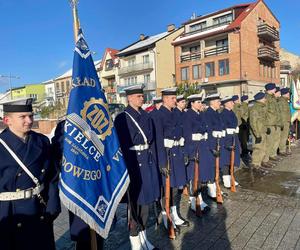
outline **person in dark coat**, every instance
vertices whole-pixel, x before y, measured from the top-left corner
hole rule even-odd
[[[49,139],[45,136],[31,130],[33,122],[32,103],[32,98],[20,100],[11,101],[3,105],[4,117],[3,121],[8,126],[0,135],[0,243],[1,250],[25,250],[23,249],[38,250],[42,249],[49,250],[55,250],[55,245],[53,226],[53,222],[59,214],[61,210],[58,192],[58,172],[51,159],[50,144]]]
[[[208,137],[207,129],[207,125],[204,119],[204,112],[203,114],[204,106],[202,103],[202,94],[195,94],[187,97],[188,102],[190,107],[186,112],[184,123],[185,152],[188,156],[189,162],[187,166],[187,177],[188,181],[194,180],[194,174],[195,160],[199,162],[198,167],[199,165],[198,188],[202,182],[203,183],[214,180],[214,173],[212,169],[214,162],[212,162],[212,158],[207,156],[210,154],[209,145],[207,141]],[[200,206],[202,211],[206,211],[209,209],[207,204],[203,200],[200,187],[198,189],[198,194],[200,202]],[[196,201],[195,197],[190,197],[191,209],[195,211],[196,209]]]
[[[157,164],[153,122],[148,113],[141,108],[144,102],[143,85],[136,85],[124,89],[128,100],[128,105],[123,112],[116,117],[114,124],[117,132],[125,162],[130,176],[129,199],[130,218],[129,219],[130,237],[131,249],[156,249],[148,240],[146,233],[146,227],[149,211],[149,206],[160,198],[160,191],[159,170]]]
[[[103,249],[104,245],[104,239],[99,235],[94,232],[96,231],[91,230],[89,226],[80,218],[69,211],[69,218],[70,232],[71,240],[75,242],[75,250],[87,250],[92,249],[92,237],[95,238],[94,246],[96,246],[96,249],[99,250]],[[57,125],[54,133],[54,137],[51,140],[52,156],[57,169],[60,169],[61,165],[62,156],[63,152],[64,134],[65,119],[60,121]],[[95,237],[92,236],[93,233]]]
[[[163,105],[159,108],[160,115],[160,119],[153,120],[155,126],[158,161],[159,167],[162,174],[162,178],[163,186],[165,186],[165,177],[168,172],[167,167],[168,161],[170,164],[170,175],[171,197],[171,216],[173,221],[176,226],[188,226],[189,222],[180,216],[179,206],[181,194],[177,192],[177,189],[182,187],[187,184],[187,180],[186,175],[184,159],[184,142],[182,122],[177,119],[177,115],[173,110],[176,106],[176,95],[177,87],[162,90]],[[162,211],[165,226],[167,225],[166,212]]]
[[[220,141],[220,170],[222,170],[224,163],[223,155],[224,153],[224,149],[223,145],[226,132],[219,112],[221,104],[220,97],[218,93],[212,94],[207,96],[205,100],[209,106],[204,113],[204,119],[207,124],[208,141],[210,152],[208,157],[213,164],[211,169],[215,175],[215,151],[218,138]],[[216,185],[214,180],[207,183],[208,191],[208,195],[212,198],[216,198]]]
[[[239,133],[238,119],[233,111],[233,106],[235,105],[232,98],[227,96],[222,99],[221,102],[224,107],[221,113],[221,118],[226,130],[226,135],[224,139],[224,152],[223,156],[224,162],[223,175],[222,177],[225,188],[230,188],[231,186],[230,164],[231,158],[231,151],[233,146],[235,150],[234,164],[235,168],[240,166],[240,144],[238,135]],[[236,181],[234,185],[239,185]]]

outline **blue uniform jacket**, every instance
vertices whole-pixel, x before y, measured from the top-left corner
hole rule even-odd
[[[154,130],[152,121],[148,113],[141,109],[137,111],[130,106],[128,106],[124,111],[117,116],[114,123],[118,136],[123,154],[130,177],[130,185],[129,190],[131,201],[135,202],[140,205],[144,205],[152,203],[160,197],[160,190],[159,171],[157,163],[154,139]],[[149,148],[144,150],[130,150],[131,147],[139,145],[145,145],[145,142],[141,132],[129,116],[124,112],[128,112],[138,124],[144,133],[146,137]]]
[[[192,180],[194,177],[194,161],[192,161],[196,156],[198,151],[199,167],[199,175],[198,177],[200,181],[205,182],[214,180],[214,159],[210,155],[211,153],[209,149],[209,145],[207,140],[202,140],[198,141],[192,140],[192,134],[200,134],[204,135],[208,130],[207,125],[204,119],[204,112],[197,112],[190,108],[186,113],[184,121],[184,129],[185,147],[185,151],[188,156],[190,160],[187,169],[187,176],[188,180]]]
[[[226,137],[224,139],[224,164],[226,165],[230,165],[230,157],[231,151],[229,147],[233,145],[233,141],[235,144],[235,155],[234,166],[240,167],[240,145],[239,138],[237,133],[232,134],[226,133]],[[225,108],[221,113],[221,118],[226,129],[227,130],[236,129],[238,126],[238,120],[234,112]]]
[[[184,164],[184,147],[180,146],[173,146],[171,149],[167,150],[164,145],[164,139],[168,139],[176,141],[180,140],[183,136],[183,129],[181,121],[177,117],[175,113],[169,110],[165,107],[161,106],[159,110],[160,113],[159,118],[154,120],[156,135],[156,141],[158,158],[159,168],[165,168],[168,163],[168,154],[170,161],[170,173],[171,187],[177,187],[185,185],[187,182],[185,165]],[[166,178],[162,177],[163,184]]]
[[[54,242],[52,222],[60,211],[60,202],[58,192],[58,172],[53,163],[50,150],[51,150],[49,141],[47,137],[32,131],[29,132],[25,143],[7,128],[0,135],[0,136],[31,172],[45,187],[41,194],[47,205],[41,204],[37,196],[27,199],[8,201],[0,201],[0,243],[1,249],[54,249]],[[23,170],[1,143],[0,146],[0,192],[16,192],[18,189],[23,190],[35,187],[34,182]]]

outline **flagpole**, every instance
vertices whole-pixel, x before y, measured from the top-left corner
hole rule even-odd
[[[76,44],[79,28],[80,28],[80,24],[78,16],[78,12],[77,8],[78,0],[70,0],[71,5],[72,9],[73,17],[73,22],[74,38]]]

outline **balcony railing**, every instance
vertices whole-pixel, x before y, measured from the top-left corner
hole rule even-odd
[[[258,25],[258,36],[266,40],[271,41],[271,42],[280,40],[279,37],[279,31],[265,23]]]
[[[185,55],[183,55],[179,58],[181,58],[181,62],[191,61],[200,60],[201,58],[201,52],[195,52],[197,53],[192,53]]]
[[[259,48],[258,49],[258,58],[263,60],[270,61],[279,61],[279,52],[277,52],[274,48],[267,46],[263,46]]]
[[[204,51],[204,56],[206,57],[218,55],[226,53],[228,53],[229,49],[228,51],[228,46],[221,46],[223,47],[218,47]]]
[[[189,36],[194,34],[203,32],[209,30],[219,27],[226,25],[231,23],[233,21],[227,21],[225,22],[224,22],[208,26],[204,27],[203,28],[188,32],[184,33],[182,36],[184,37]]]
[[[131,84],[121,85],[117,86],[117,92],[119,93],[124,92],[124,89],[130,86],[139,85],[144,84],[142,85],[146,85],[145,86],[144,90],[147,91],[156,90],[156,82],[154,81],[149,81],[151,82],[143,83],[145,82],[139,83],[135,83]]]
[[[153,63],[151,62],[147,62],[149,63],[144,63],[136,64],[129,66],[125,67],[121,67],[119,70],[119,75],[127,74],[129,73],[143,71],[149,70],[153,69]]]

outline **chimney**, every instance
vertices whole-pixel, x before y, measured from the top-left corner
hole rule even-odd
[[[145,39],[145,35],[144,34],[140,34],[140,41],[143,41]]]
[[[175,25],[173,24],[169,24],[167,27],[167,31],[170,32],[171,32],[175,30]]]

